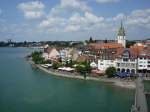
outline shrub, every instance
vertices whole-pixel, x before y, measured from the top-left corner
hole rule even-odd
[[[108,67],[105,72],[105,73],[109,79],[110,78],[113,77],[116,72],[116,69],[113,67]]]

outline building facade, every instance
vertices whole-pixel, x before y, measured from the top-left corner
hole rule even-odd
[[[116,69],[118,73],[118,74],[122,74],[127,75],[136,74],[137,72],[137,58],[135,57],[130,49],[123,49],[123,50],[118,56],[117,54],[116,61]]]
[[[99,70],[104,71],[109,67],[116,67],[116,61],[114,60],[108,60],[104,59],[102,60],[98,60],[98,68]]]
[[[141,73],[150,73],[150,56],[143,56],[141,54],[138,58],[138,72]]]

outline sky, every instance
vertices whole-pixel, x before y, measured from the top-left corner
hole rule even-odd
[[[62,40],[66,41],[71,40],[75,40],[77,41],[89,39],[91,37],[94,39],[116,39],[118,29],[122,20],[125,28],[126,33],[126,37],[128,40],[143,39],[150,38],[150,0],[0,0],[0,41],[7,41],[7,39],[11,39],[14,41],[55,41]]]

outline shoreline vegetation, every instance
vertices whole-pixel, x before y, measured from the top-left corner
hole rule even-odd
[[[28,58],[28,62],[35,68],[39,68],[38,69],[47,73],[51,75],[56,76],[62,77],[75,79],[86,80],[96,81],[110,83],[113,85],[124,88],[133,89],[135,89],[136,85],[135,87],[135,83],[134,80],[128,79],[113,78],[101,77],[103,76],[99,77],[96,77],[86,76],[86,79],[85,77],[81,75],[77,75],[74,73],[69,73],[61,71],[56,70],[51,68],[52,69],[48,69],[41,66],[41,64],[36,64],[31,60],[33,59]]]

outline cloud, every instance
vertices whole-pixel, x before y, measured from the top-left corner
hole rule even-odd
[[[146,30],[150,30],[150,9],[146,9],[134,10],[130,13],[126,14],[122,12],[121,12],[115,15],[117,16],[107,17],[99,16],[95,14],[91,7],[89,7],[85,1],[86,0],[60,0],[60,3],[50,9],[49,13],[44,12],[45,6],[42,2],[38,1],[29,2],[25,2],[18,5],[18,9],[20,9],[23,13],[25,18],[30,19],[38,19],[40,20],[35,23],[31,23],[35,25],[35,27],[32,26],[33,30],[34,28],[35,35],[41,33],[42,37],[46,35],[52,35],[58,37],[64,36],[62,39],[68,38],[72,39],[76,39],[77,35],[80,37],[77,39],[81,39],[81,37],[86,37],[86,38],[90,35],[92,35],[96,37],[111,38],[111,39],[115,37],[116,35],[122,19],[124,24],[124,25],[127,31],[128,35],[133,35],[137,36],[135,38],[139,37],[139,35],[145,35],[143,34],[139,34],[137,35],[136,31],[144,30],[148,36],[149,32]],[[118,2],[121,0],[97,0],[97,2],[102,3]]]
[[[82,1],[76,0],[61,0],[61,2],[60,7],[68,9],[72,8],[73,9],[79,9],[83,11],[86,11],[91,10],[90,7],[88,7],[86,3]]]
[[[147,28],[145,27],[149,28],[148,27],[150,28],[149,26],[150,24],[150,8],[148,9],[140,10],[136,10],[132,12],[128,17],[127,15],[127,21],[126,22],[128,26],[137,27],[142,27]]]
[[[30,19],[37,19],[41,18],[45,15],[44,10],[45,6],[42,2],[38,1],[32,1],[30,2],[25,2],[18,4],[17,8],[18,6],[18,10],[19,8],[23,13],[25,18]]]
[[[38,26],[38,30],[39,29],[44,32],[48,32],[49,34],[53,33],[53,34],[57,33],[66,35],[69,34],[71,35],[71,33],[76,35],[77,34],[81,34],[82,32],[82,36],[87,36],[92,34],[98,37],[109,38],[116,36],[119,26],[120,28],[120,23],[122,19],[124,24],[126,30],[127,30],[128,35],[134,34],[135,35],[135,38],[137,38],[139,34],[137,35],[136,34],[136,32],[141,30],[143,29],[147,29],[144,31],[150,30],[150,9],[144,9],[142,10],[135,10],[128,14],[120,13],[115,16],[111,17],[104,17],[95,15],[93,12],[90,12],[86,11],[82,14],[79,12],[72,13],[72,15],[68,17],[56,16],[48,16],[46,20],[45,18]]]
[[[57,32],[58,31],[62,31],[60,29],[65,27],[66,23],[67,25],[67,20],[63,18],[51,17],[47,19],[42,21],[38,26],[38,28],[46,30],[44,29],[46,29],[50,31]]]
[[[97,3],[115,3],[121,1],[119,0],[96,0]]]
[[[61,4],[56,5],[58,6],[53,7],[50,13],[50,15],[56,16],[61,15],[68,13],[76,12],[76,11],[80,12],[91,11],[92,10],[86,3],[86,2],[78,0],[61,0],[60,3]]]
[[[80,13],[75,13],[71,16],[69,18],[55,17],[50,17],[45,20],[44,20],[39,24],[39,28],[46,29],[53,29],[54,27],[54,30],[48,30],[51,31],[56,31],[67,32],[72,31],[70,32],[75,31],[80,31],[84,30],[84,31],[92,28],[93,27],[97,26],[95,25],[99,25],[103,22],[104,18],[103,17],[99,17],[89,12],[85,12],[84,15],[81,16]]]
[[[126,18],[125,14],[121,13],[117,14],[117,16],[113,17],[113,21],[117,21],[124,20]]]
[[[38,10],[40,10],[44,8],[45,6],[42,2],[38,1],[33,1],[29,2],[21,3],[18,5],[18,9],[19,8],[24,11]]]

